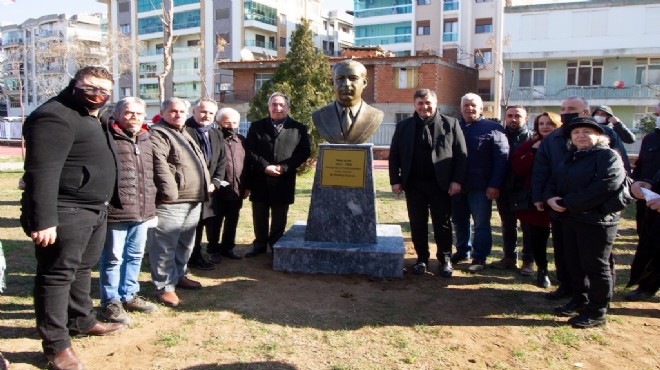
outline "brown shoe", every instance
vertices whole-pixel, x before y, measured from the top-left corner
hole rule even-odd
[[[85,369],[82,363],[71,346],[65,349],[56,353],[50,355],[46,355],[49,362],[50,368],[54,370],[83,370]]]
[[[491,266],[498,269],[516,269],[517,267],[517,259],[512,257],[505,257],[500,260],[492,263],[491,262]]]
[[[180,301],[176,293],[174,292],[163,292],[165,293],[160,293],[158,296],[159,301],[165,305],[166,306],[171,307],[175,307],[179,306]]]
[[[97,322],[93,327],[86,331],[79,334],[85,335],[104,336],[115,332],[124,329],[125,325],[121,323],[109,323]]]
[[[190,290],[198,290],[202,288],[202,284],[200,282],[192,280],[185,276],[181,278],[176,286],[178,288]]]

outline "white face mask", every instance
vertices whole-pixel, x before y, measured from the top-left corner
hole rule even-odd
[[[593,116],[593,117],[597,123],[602,124],[606,123],[607,117],[601,116],[595,115],[597,116]]]
[[[660,116],[657,116],[656,119],[656,128],[659,129],[660,129]]]

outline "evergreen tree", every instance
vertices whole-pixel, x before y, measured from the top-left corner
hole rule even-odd
[[[291,49],[286,58],[278,67],[271,79],[264,83],[251,102],[247,117],[251,122],[268,116],[267,100],[272,93],[278,91],[288,96],[291,103],[290,116],[305,125],[308,129],[312,153],[310,158],[316,161],[320,137],[312,120],[312,112],[334,100],[334,93],[332,88],[331,73],[327,57],[317,50],[313,43],[312,34],[308,20],[303,19],[299,28],[291,34]],[[310,169],[309,162],[299,169],[304,172]]]

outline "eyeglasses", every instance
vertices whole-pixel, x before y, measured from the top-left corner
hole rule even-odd
[[[110,91],[93,86],[87,85],[81,85],[79,88],[87,94],[92,95],[99,95],[105,98],[109,97],[111,93],[111,91]]]

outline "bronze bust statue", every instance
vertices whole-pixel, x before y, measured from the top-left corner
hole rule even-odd
[[[354,60],[345,60],[336,64],[333,68],[333,87],[336,97],[336,101],[314,111],[312,115],[313,121],[321,137],[328,142],[334,144],[362,144],[376,131],[383,119],[383,112],[370,106],[362,100],[361,95],[368,82],[366,69],[364,65]]]

